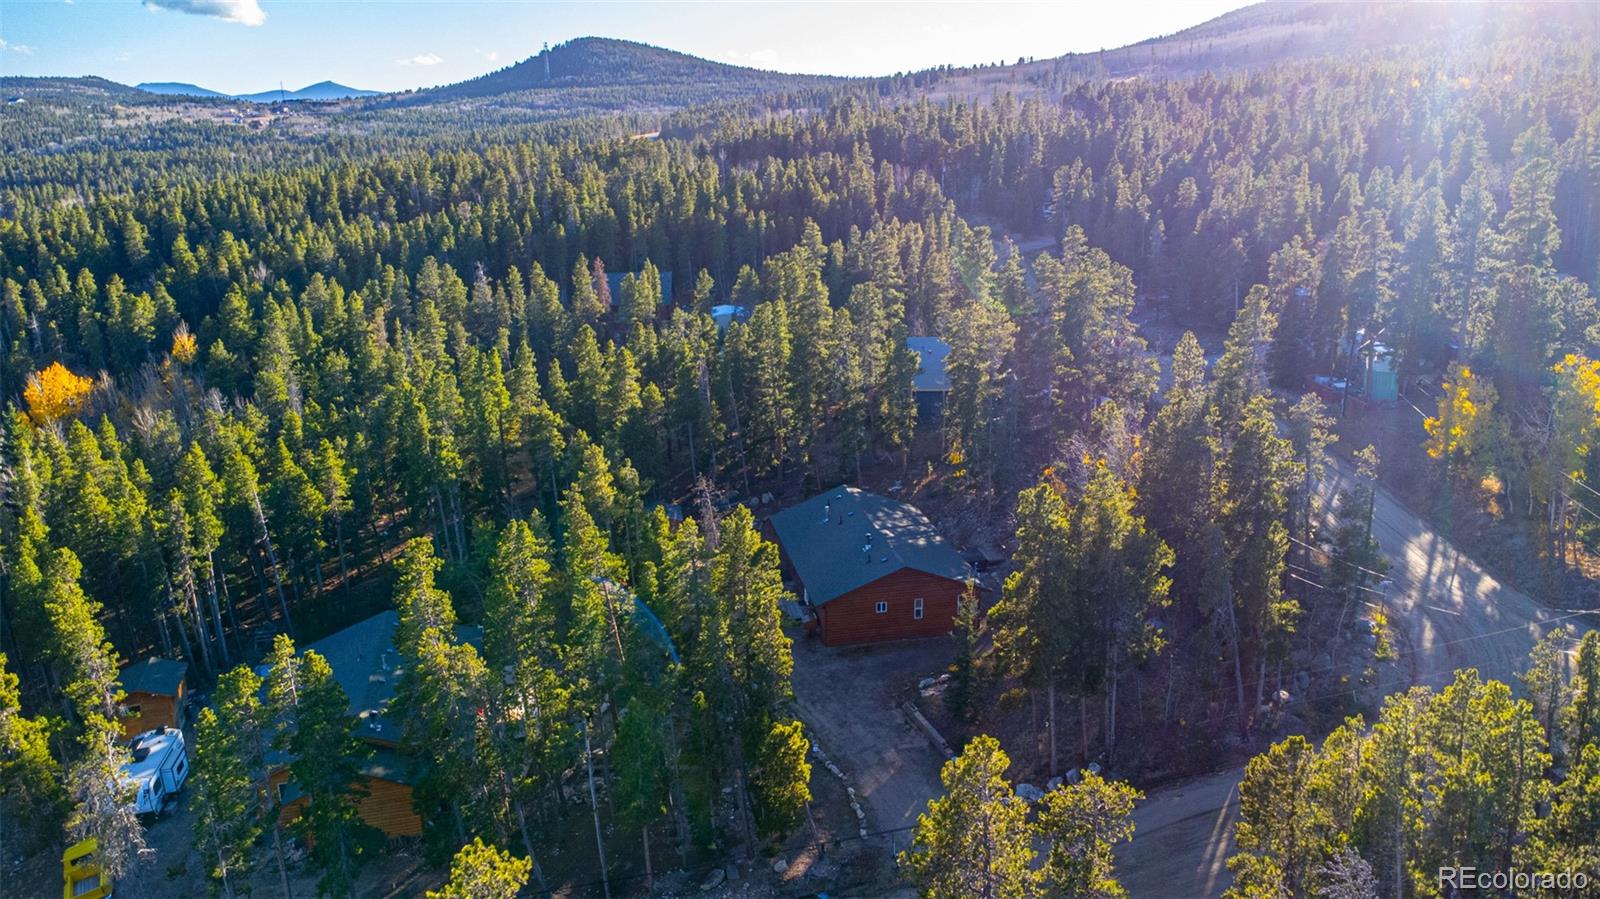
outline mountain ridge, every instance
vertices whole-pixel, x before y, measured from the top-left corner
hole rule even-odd
[[[186,82],[142,82],[132,86],[148,93],[165,96],[177,96],[210,99],[232,99],[266,103],[284,101],[347,99],[377,95],[381,92],[355,88],[329,80],[324,80],[293,91],[275,90],[233,94],[217,91]]]

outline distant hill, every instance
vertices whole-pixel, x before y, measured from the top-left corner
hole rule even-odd
[[[1185,30],[1117,48],[1003,65],[963,68],[941,68],[911,76],[920,86],[915,92],[933,99],[988,99],[1006,92],[1055,102],[1070,84],[1085,80],[1144,78],[1186,78],[1208,73],[1247,71],[1330,58],[1413,50],[1443,59],[1458,53],[1475,53],[1498,41],[1525,34],[1563,41],[1577,34],[1600,34],[1600,4],[1544,2],[1540,0],[1471,0],[1352,3],[1335,0],[1270,0],[1235,10]]]
[[[135,88],[96,76],[38,76],[0,76],[0,92],[4,92],[7,96],[18,95],[34,100],[49,100],[60,101],[114,98],[118,100],[131,100],[150,96]]]
[[[137,89],[150,93],[165,96],[234,99],[265,103],[285,101],[346,99],[373,96],[379,92],[354,88],[331,81],[322,81],[294,91],[270,90],[247,94],[227,94],[188,83],[178,82],[147,82],[136,85]]]
[[[1271,0],[1242,8],[1174,34],[1152,38],[1117,49],[1068,55],[1032,65],[1065,65],[1086,74],[1120,77],[1137,75],[1186,76],[1209,70],[1252,69],[1299,60],[1445,42],[1465,50],[1515,33],[1538,32],[1558,37],[1572,29],[1600,29],[1600,6],[1593,4],[1535,2],[1531,0],[1454,0],[1448,3],[1418,2],[1349,3],[1338,0]]]
[[[721,63],[633,41],[596,37],[582,37],[557,45],[506,68],[464,82],[412,92],[407,96],[411,102],[481,98],[528,92],[578,92],[582,89],[639,87],[635,100],[693,95],[705,100],[820,86],[844,80],[825,76],[793,75]]]
[[[234,95],[236,99],[248,100],[255,102],[267,102],[313,100],[331,100],[375,96],[381,92],[354,88],[327,80],[293,91],[271,90],[248,94]]]
[[[136,89],[159,95],[170,95],[215,98],[221,98],[227,95],[191,84],[180,82],[146,82],[135,85]]]

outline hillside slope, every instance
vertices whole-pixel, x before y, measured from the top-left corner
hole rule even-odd
[[[925,83],[917,92],[933,99],[988,99],[1005,92],[1055,101],[1069,85],[1087,80],[1142,78],[1188,78],[1210,73],[1248,71],[1333,58],[1414,51],[1443,61],[1462,53],[1475,53],[1495,43],[1521,36],[1560,41],[1582,34],[1600,36],[1600,4],[1556,3],[1533,0],[1458,0],[1446,4],[1413,0],[1364,4],[1321,0],[1268,0],[1227,13],[1188,29],[1118,48],[1005,65],[939,70],[912,78]]]
[[[1477,46],[1520,33],[1540,33],[1555,37],[1576,28],[1600,29],[1600,8],[1592,4],[1535,2],[1531,0],[1434,2],[1395,2],[1356,4],[1326,0],[1269,0],[1236,10],[1185,30],[1112,50],[1073,54],[1034,64],[1032,68],[1064,68],[1086,75],[1121,77],[1140,75],[1179,77],[1211,70],[1248,69],[1329,56],[1375,51],[1405,46]]]
[[[400,105],[420,105],[463,100],[496,100],[519,106],[546,107],[572,107],[578,111],[605,109],[680,107],[715,100],[841,84],[843,79],[819,76],[785,74],[721,63],[632,41],[597,37],[583,37],[546,49],[514,65],[471,80],[386,98]]]
[[[134,86],[138,89],[152,94],[163,95],[220,98],[228,96],[220,92],[204,88],[190,83],[178,82],[143,82]]]

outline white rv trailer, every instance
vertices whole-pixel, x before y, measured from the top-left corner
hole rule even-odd
[[[182,730],[171,727],[162,727],[138,734],[128,742],[134,760],[123,768],[123,778],[135,788],[135,812],[141,816],[158,814],[170,803],[175,801],[189,773],[189,764]]]

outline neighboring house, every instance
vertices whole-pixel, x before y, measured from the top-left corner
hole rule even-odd
[[[752,313],[752,309],[748,306],[725,304],[711,306],[710,314],[719,332],[725,332],[732,322],[744,323],[748,321]]]
[[[906,339],[907,346],[919,356],[919,369],[913,380],[913,389],[919,416],[925,418],[937,417],[942,410],[945,398],[952,387],[946,370],[946,360],[951,350],[949,343],[935,337],[921,336],[911,336]]]
[[[624,277],[629,274],[633,274],[637,278],[642,272],[608,272],[606,274],[608,288],[613,305],[620,304],[622,296],[622,282]],[[673,273],[669,271],[660,271],[659,275],[661,283],[661,305],[666,306],[672,303],[673,295]]]
[[[769,521],[787,566],[801,585],[802,600],[812,611],[824,644],[834,645],[937,636],[953,630],[957,602],[972,575],[966,562],[938,533],[926,515],[909,504],[850,487],[837,487],[774,515]]]
[[[182,727],[181,713],[186,695],[187,663],[180,661],[152,657],[142,662],[131,664],[119,672],[119,680],[126,695],[122,723],[124,739],[129,739],[143,732],[164,727]]]
[[[1394,351],[1383,343],[1374,343],[1364,352],[1363,393],[1367,399],[1376,403],[1395,403],[1398,399],[1398,374]]]
[[[361,765],[361,786],[366,793],[358,805],[359,817],[388,836],[418,836],[422,830],[422,820],[412,805],[412,779],[408,761],[400,751],[402,725],[387,718],[387,707],[394,698],[399,681],[401,662],[393,641],[399,615],[390,609],[302,648],[302,652],[315,651],[327,660],[334,677],[349,698],[351,714],[360,719],[354,735],[371,746],[373,752]],[[285,759],[269,776],[280,801],[280,821],[286,823],[298,816],[305,800],[290,779]],[[460,627],[457,636],[469,643],[481,643],[481,629]]]

